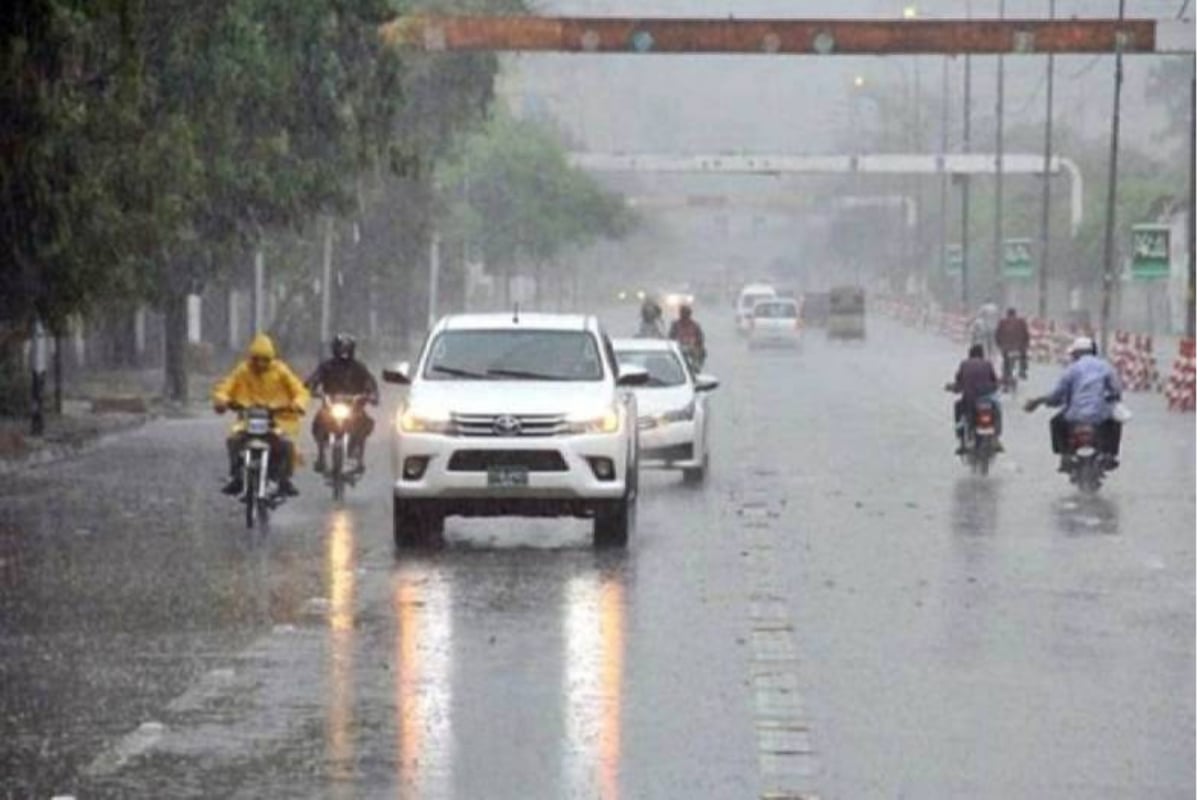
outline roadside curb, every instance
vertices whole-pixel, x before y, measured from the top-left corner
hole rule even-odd
[[[0,476],[31,468],[43,466],[65,460],[82,454],[107,438],[124,434],[139,428],[161,415],[151,413],[133,416],[110,427],[82,432],[72,435],[69,439],[41,446],[21,455],[0,455]]]

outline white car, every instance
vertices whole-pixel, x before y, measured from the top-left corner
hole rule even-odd
[[[620,363],[644,368],[649,373],[646,383],[634,390],[639,411],[640,451],[643,466],[682,470],[686,483],[701,483],[706,477],[710,459],[708,397],[720,385],[715,377],[704,375],[693,376],[678,345],[674,341],[643,339],[618,339],[614,344]]]
[[[736,320],[738,332],[744,334],[749,331],[753,308],[759,301],[773,299],[778,295],[773,286],[765,284],[747,284],[741,291],[736,302]]]
[[[770,300],[761,300],[754,305],[751,315],[748,336],[748,343],[751,348],[766,347],[782,347],[799,348],[803,342],[803,327],[800,302],[791,298],[778,297]]]
[[[593,518],[595,545],[625,545],[634,524],[638,491],[638,442],[636,397],[621,388],[644,384],[649,374],[636,367],[622,370],[607,336],[594,316],[523,314],[473,314],[445,317],[432,329],[416,365],[404,363],[383,371],[385,381],[410,385],[396,415],[392,445],[395,544],[399,547],[411,546],[440,533],[447,516],[569,516]]]

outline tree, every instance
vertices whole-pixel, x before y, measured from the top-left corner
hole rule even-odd
[[[437,183],[442,204],[447,210],[449,234],[473,243],[490,269],[506,277],[524,263],[540,269],[568,248],[582,246],[600,237],[619,238],[630,231],[635,223],[622,198],[606,191],[587,174],[568,165],[565,149],[553,129],[539,122],[517,119],[497,111],[484,128],[466,137],[439,175]]]

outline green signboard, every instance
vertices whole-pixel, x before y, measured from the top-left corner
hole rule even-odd
[[[1034,273],[1032,251],[1032,239],[1006,239],[1004,243],[1003,252],[1004,265],[1003,269],[1004,277],[1012,279],[1025,279],[1032,278]]]
[[[947,275],[956,276],[961,276],[963,264],[963,254],[961,245],[957,244],[945,244],[945,267]]]
[[[1170,272],[1170,239],[1168,226],[1159,224],[1142,224],[1133,226],[1133,253],[1131,269],[1131,276],[1137,280],[1152,280],[1169,278]]]

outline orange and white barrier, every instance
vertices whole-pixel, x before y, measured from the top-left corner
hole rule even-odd
[[[1166,386],[1168,409],[1183,412],[1196,410],[1196,352],[1194,339],[1183,339],[1180,343],[1179,351]]]

